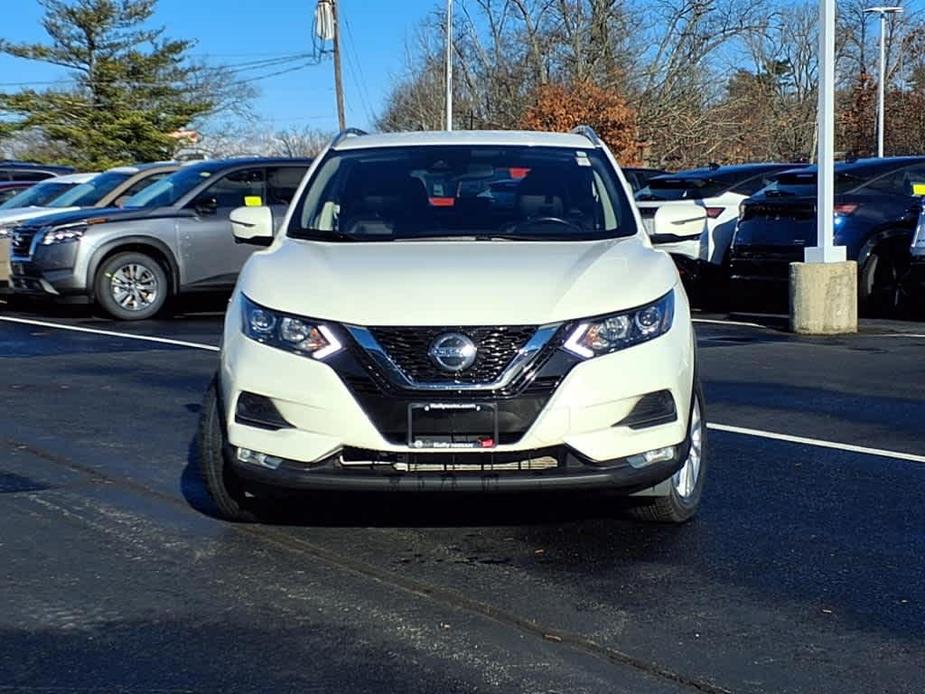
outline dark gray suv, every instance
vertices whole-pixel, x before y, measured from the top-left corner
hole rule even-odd
[[[243,206],[270,206],[278,225],[312,160],[272,158],[238,159],[200,162],[185,166],[126,200],[122,209],[94,209],[44,216],[17,227],[13,233],[10,287],[14,293],[52,298],[72,302],[95,302],[117,320],[147,319],[160,311],[169,297],[197,290],[230,290],[253,247],[236,244],[229,220],[230,211]]]

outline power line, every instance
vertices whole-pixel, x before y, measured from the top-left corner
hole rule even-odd
[[[360,98],[371,124],[375,121],[375,115],[372,109],[364,73],[363,74],[362,64],[356,51],[356,42],[354,38],[349,20],[345,16],[344,20],[347,36],[349,40],[348,67],[351,71],[353,79],[360,94]],[[356,67],[356,72],[351,64],[351,55],[353,63]]]

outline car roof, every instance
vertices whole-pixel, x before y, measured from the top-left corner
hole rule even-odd
[[[578,134],[523,131],[422,131],[417,132],[382,133],[363,135],[348,135],[335,141],[333,148],[338,151],[390,147],[467,145],[528,146],[566,147],[573,149],[594,149],[596,145],[588,137]]]
[[[112,168],[107,170],[107,172],[113,172],[133,174],[154,169],[173,168],[178,168],[181,163],[174,161],[158,161],[160,162],[139,163]]]
[[[299,158],[275,157],[237,157],[235,158],[198,161],[182,164],[182,170],[206,171],[212,173],[238,167],[288,164],[309,166],[313,159],[309,157]]]
[[[47,165],[36,162],[30,162],[14,160],[0,160],[0,168],[9,169],[35,170],[53,172],[69,173],[74,171],[73,167],[57,165]]]
[[[925,162],[925,156],[899,156],[880,158],[875,157],[836,162],[835,167],[836,172],[863,175],[871,173],[886,172],[894,169]],[[783,174],[796,174],[815,175],[819,169],[815,164],[807,167],[789,169],[779,173]]]
[[[725,176],[730,176],[734,177],[776,170],[799,169],[801,165],[794,163],[785,163],[763,162],[761,163],[751,163],[702,167],[666,174],[657,178],[664,179],[696,179],[705,177],[718,178]]]
[[[84,172],[82,173],[67,174],[46,179],[37,183],[84,183],[89,181],[100,174],[100,172]]]

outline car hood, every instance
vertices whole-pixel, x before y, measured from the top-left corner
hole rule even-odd
[[[624,239],[592,242],[450,242],[321,243],[289,239],[251,257],[239,278],[238,288],[252,300],[267,307],[294,314],[359,325],[537,325],[602,314],[646,304],[665,294],[678,283],[677,272],[668,255],[654,250],[638,236]]]
[[[77,210],[80,208],[63,208],[41,207],[26,207],[22,208],[13,208],[0,210],[0,225],[17,223],[52,214],[57,214],[73,210]]]
[[[147,219],[158,216],[175,216],[178,212],[171,208],[137,208],[133,209],[119,208],[91,208],[72,208],[65,210],[54,208],[44,208],[44,212],[32,216],[37,217],[41,216],[41,224],[46,225],[53,225],[58,226],[92,220],[94,224],[141,219]],[[0,223],[4,222],[0,218]]]

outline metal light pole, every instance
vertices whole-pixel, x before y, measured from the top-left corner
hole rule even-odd
[[[864,14],[878,14],[880,21],[880,42],[878,96],[878,115],[877,119],[878,157],[882,158],[884,154],[885,108],[886,57],[886,27],[887,15],[893,15],[902,13],[904,8],[897,6],[881,6],[864,9]]]
[[[834,247],[834,139],[835,29],[835,0],[820,0],[820,29],[819,38],[820,72],[817,115],[818,123],[817,179],[818,183],[817,202],[817,242],[815,247],[807,247],[804,252],[806,263],[825,263],[842,262],[846,260],[846,249],[842,246]]]
[[[445,103],[446,109],[445,122],[447,131],[453,130],[453,25],[452,15],[453,9],[453,0],[447,0],[446,21],[446,76],[445,80],[446,84]]]

